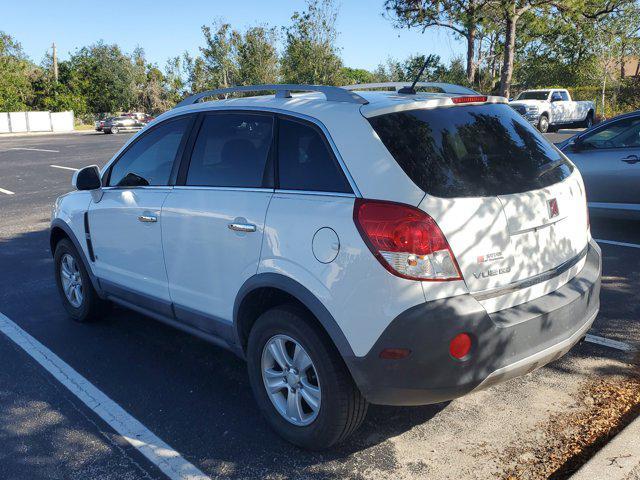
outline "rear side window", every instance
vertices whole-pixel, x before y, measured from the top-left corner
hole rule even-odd
[[[204,117],[191,157],[185,185],[196,186],[233,187],[243,187],[247,188],[262,187],[266,180],[264,175],[270,175],[266,167],[272,141],[273,117],[269,115],[234,113],[216,113]]]
[[[170,175],[181,141],[191,122],[191,118],[186,116],[175,120],[170,120],[145,133],[115,161],[112,167],[109,179],[108,186],[117,186],[127,174],[131,173],[143,178],[152,186],[159,186],[168,185]]]
[[[441,197],[495,196],[517,193],[542,188],[563,180],[570,174],[573,168],[569,162],[513,109],[504,104],[414,110],[383,115],[368,119],[372,126],[396,161],[416,185],[429,194]]]
[[[280,119],[279,124],[278,162],[279,176],[279,188],[289,190],[300,190],[345,193],[351,193],[352,191],[343,172],[319,130],[307,124],[287,119]]]

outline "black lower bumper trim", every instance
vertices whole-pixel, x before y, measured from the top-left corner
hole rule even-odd
[[[554,346],[565,343],[590,325],[599,308],[601,256],[599,247],[592,241],[589,245],[585,265],[575,277],[554,292],[521,305],[489,314],[473,296],[468,294],[425,303],[407,310],[393,320],[366,356],[345,359],[356,382],[365,397],[372,403],[392,405],[417,405],[441,402],[458,397],[475,389],[496,372],[508,370],[510,365],[520,365],[544,351],[553,351]],[[467,332],[473,339],[472,351],[464,361],[455,360],[449,353],[449,341],[460,332]],[[386,348],[409,348],[412,353],[408,358],[397,360],[379,359],[379,352]]]

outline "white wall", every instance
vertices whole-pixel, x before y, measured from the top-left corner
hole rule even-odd
[[[0,133],[6,133],[10,132],[9,125],[9,120],[8,113],[6,112],[0,112]]]
[[[26,112],[9,112],[9,117],[11,132],[28,132]]]
[[[74,130],[74,118],[73,111],[61,112],[54,112],[43,111],[39,112],[0,112],[0,133],[35,132],[65,132]]]
[[[51,120],[52,130],[55,132],[59,132],[74,131],[74,118],[73,111],[67,111],[65,112],[51,112]]]

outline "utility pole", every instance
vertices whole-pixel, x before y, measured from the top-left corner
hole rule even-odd
[[[58,68],[57,53],[55,41],[52,45],[53,52],[52,56],[53,60],[53,70],[54,82],[57,86],[58,80]]]

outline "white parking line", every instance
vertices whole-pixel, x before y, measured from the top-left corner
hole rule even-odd
[[[50,165],[50,167],[55,168],[69,170],[73,171],[77,171],[79,169],[75,168],[62,166],[56,165]]]
[[[98,415],[124,438],[129,443],[160,469],[168,477],[172,480],[211,480],[203,472],[187,461],[176,451],[94,386],[51,351],[23,330],[6,316],[0,313],[0,331],[19,346],[80,400]]]
[[[1,188],[0,189],[0,193],[3,193],[9,195],[14,195],[14,191],[13,193],[12,191]]]
[[[59,153],[59,151],[57,150],[44,149],[32,148],[14,147],[16,148],[11,148],[8,150],[14,150],[29,151],[48,152],[55,153]]]
[[[590,334],[585,335],[585,341],[596,344],[612,348],[623,351],[632,352],[637,349],[626,343]]]
[[[608,240],[600,239],[596,239],[595,238],[596,242],[601,243],[614,245],[627,247],[636,248],[640,248],[640,244],[638,244],[623,242]]]

